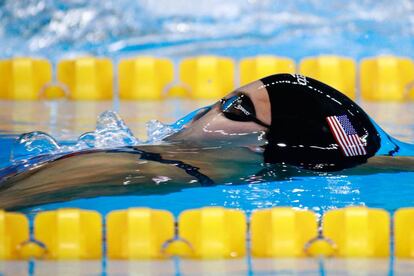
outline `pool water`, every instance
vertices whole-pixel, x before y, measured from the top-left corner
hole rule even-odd
[[[27,275],[27,271],[31,271],[32,275],[56,275],[60,274],[65,275],[311,275],[368,275],[372,276],[401,275],[411,275],[414,268],[414,263],[406,260],[362,259],[315,259],[311,258],[305,259],[295,258],[297,259],[261,259],[213,260],[183,260],[173,259],[169,260],[135,261],[106,261],[103,266],[101,261],[61,261],[57,262],[49,261],[36,261],[36,263],[20,262],[0,262],[0,270],[6,275]]]
[[[33,0],[0,1],[0,42],[0,58],[18,55],[43,56],[55,61],[65,57],[87,54],[108,56],[116,59],[128,55],[142,54],[180,58],[187,56],[205,54],[224,55],[238,58],[262,54],[273,54],[290,57],[296,60],[308,56],[323,54],[334,54],[352,57],[358,60],[364,57],[382,54],[391,54],[413,57],[414,47],[412,40],[414,32],[414,3],[409,0],[395,0],[391,8],[388,0],[369,0],[361,1],[319,0],[309,1],[303,0],[281,1],[259,0],[202,0],[190,3],[185,0],[151,0],[141,1],[119,0],[107,0],[104,5],[99,0],[81,1]]]
[[[65,207],[73,207],[97,210],[104,215],[112,210],[140,206],[169,210],[176,216],[183,210],[208,206],[221,206],[242,209],[248,214],[255,209],[277,206],[289,206],[310,209],[321,215],[325,210],[353,205],[363,205],[371,207],[383,208],[391,212],[402,207],[414,206],[414,172],[391,172],[363,175],[354,175],[340,172],[301,177],[297,176],[274,182],[234,185],[222,185],[184,189],[178,192],[160,195],[132,195],[101,197],[49,204],[21,210],[31,216],[40,211]],[[170,124],[177,118],[200,106],[206,105],[206,101],[171,100],[163,102],[123,102],[119,103],[107,102],[73,102],[69,101],[43,102],[0,102],[0,108],[6,111],[1,114],[1,131],[4,135],[0,141],[2,148],[0,159],[3,166],[7,165],[12,143],[17,134],[37,130],[49,133],[61,141],[75,140],[82,133],[94,130],[97,116],[102,112],[109,109],[116,110],[138,138],[145,141],[146,135],[145,123],[152,118]],[[406,142],[414,142],[414,103],[377,103],[361,102],[362,106],[375,121],[394,137]],[[395,185],[398,178],[398,188]]]
[[[255,209],[277,206],[289,206],[309,209],[321,215],[325,210],[353,205],[365,205],[370,207],[383,208],[390,212],[402,207],[414,206],[414,172],[394,172],[388,173],[365,175],[351,175],[339,173],[307,177],[297,177],[287,180],[264,183],[191,188],[168,194],[147,196],[114,196],[75,200],[38,206],[21,210],[32,219],[37,212],[65,207],[72,207],[96,210],[104,215],[113,210],[139,206],[170,210],[176,217],[183,210],[208,206],[221,206],[241,209],[249,215]],[[82,261],[0,261],[0,271],[2,275],[186,275],[354,275],[357,271],[361,275],[411,275],[414,265],[412,261],[392,258],[380,259],[320,259],[316,258],[276,259],[246,258],[231,260],[190,260],[175,258],[161,261],[157,260],[125,261],[112,260]],[[61,141],[75,140],[80,134],[95,129],[97,115],[108,109],[116,110],[132,130],[136,136],[145,141],[146,136],[146,122],[151,119],[158,119],[163,122],[169,123],[200,106],[207,105],[206,101],[170,100],[163,102],[82,102],[66,101],[44,102],[20,102],[0,101],[0,110],[4,110],[0,115],[0,161],[2,168],[9,163],[10,151],[14,141],[21,133],[37,130],[49,133]],[[414,143],[414,103],[371,103],[361,101],[361,105],[373,119],[394,137],[406,142]]]
[[[115,63],[121,58],[138,55],[151,55],[167,57],[175,61],[188,56],[207,54],[228,56],[236,59],[265,54],[291,57],[297,62],[304,57],[325,54],[348,56],[359,62],[361,58],[385,54],[414,57],[414,3],[409,0],[396,0],[390,8],[390,1],[382,0],[350,1],[326,0],[306,1],[302,0],[284,1],[252,0],[202,0],[191,3],[185,0],[148,0],[144,1],[116,0],[100,1],[8,0],[0,2],[0,58],[18,56],[38,56],[50,59],[55,67],[59,59],[87,54],[110,57]],[[69,207],[98,210],[103,216],[112,210],[140,206],[169,210],[177,217],[183,210],[208,206],[221,206],[241,209],[249,216],[253,210],[278,206],[292,206],[311,210],[320,215],[327,210],[353,205],[383,208],[392,213],[400,207],[414,207],[414,172],[391,171],[364,175],[337,173],[328,173],[316,176],[295,177],[273,182],[190,188],[168,194],[140,196],[115,196],[81,199],[32,207],[21,210],[32,219],[40,211]],[[355,275],[356,270],[363,275],[412,275],[414,262],[391,258],[379,260],[357,259],[270,259],[266,260],[245,258],[240,260],[198,261],[194,260],[140,261],[111,261],[55,262],[41,261],[19,262],[0,262],[0,275],[41,275],[66,274],[70,275],[143,274],[163,275],[167,274],[198,275],[224,274],[247,275],[256,274]],[[105,102],[45,101],[0,101],[0,169],[9,165],[12,145],[20,134],[33,131],[45,131],[60,141],[73,141],[81,134],[95,129],[97,116],[105,110],[115,110],[139,139],[146,139],[146,121],[154,119],[169,123],[200,106],[205,106],[209,102],[172,99],[162,102],[129,102],[116,100]],[[414,102],[400,103],[378,103],[359,101],[364,110],[390,135],[405,142],[414,143]]]

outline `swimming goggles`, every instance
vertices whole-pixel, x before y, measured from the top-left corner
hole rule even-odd
[[[225,117],[231,120],[236,121],[247,122],[251,121],[256,123],[267,128],[270,128],[270,126],[258,119],[257,119],[255,110],[254,105],[250,97],[240,91],[239,93],[227,99],[224,98],[220,100],[220,106],[221,110]]]

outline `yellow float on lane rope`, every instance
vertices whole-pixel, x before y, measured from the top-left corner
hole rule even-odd
[[[323,219],[322,229],[324,237],[332,241],[336,245],[337,249],[336,255],[340,257],[388,257],[390,253],[390,219],[389,215],[385,210],[379,209],[374,209],[363,207],[348,207],[343,209],[331,210],[324,214]]]
[[[69,98],[73,100],[108,100],[112,98],[113,90],[113,68],[111,60],[107,58],[83,57],[60,61],[57,66],[57,80],[68,87]]]
[[[179,215],[179,237],[189,243],[192,249],[191,254],[185,257],[205,259],[228,258],[232,258],[245,256],[246,252],[246,233],[247,225],[245,216],[243,212],[238,210],[228,209],[220,207],[207,207],[205,208],[185,211]]]
[[[121,99],[134,100],[159,100],[163,98],[166,86],[173,81],[174,75],[174,69],[173,64],[169,59],[149,57],[138,57],[121,60],[118,66],[119,94]]]
[[[306,257],[305,246],[311,239],[316,238],[318,234],[317,227],[317,219],[315,214],[311,211],[299,210],[288,208],[279,207],[265,210],[258,210],[253,213],[251,219],[251,245],[252,255],[256,257]]]
[[[102,257],[102,218],[99,212],[76,209],[61,209],[54,211],[47,211],[39,213],[34,220],[34,236],[36,240],[44,244],[47,250],[46,258],[59,260],[70,259],[98,259]]]
[[[394,236],[395,256],[399,258],[414,258],[414,208],[401,208],[395,212],[394,219]]]
[[[402,101],[410,99],[414,101],[414,64],[412,60],[408,58],[389,56],[379,56],[381,57],[366,58],[361,61],[360,70],[360,82],[362,98],[366,100],[379,101]]]
[[[333,87],[352,99],[356,99],[356,65],[354,60],[350,58],[338,56],[333,56],[325,55],[327,56],[310,57],[302,59],[300,63],[300,74],[316,79]]]
[[[4,60],[0,60],[0,81],[1,85],[0,90],[0,99],[23,100],[35,100],[39,99],[40,93],[43,87],[52,80],[52,67],[48,60],[25,57],[16,58]]]
[[[182,60],[179,67],[180,69],[180,80],[184,86],[189,88],[191,97],[197,99],[219,99],[234,89],[234,61],[229,58],[214,56],[198,56],[200,57],[187,58]]]
[[[244,85],[264,77],[275,74],[282,73],[295,73],[295,63],[292,59],[283,57],[271,56],[257,56],[255,57],[251,57],[245,58],[240,61],[239,69],[240,73],[240,81],[241,85]]]
[[[9,259],[19,259],[20,255],[19,248],[21,244],[29,239],[29,225],[28,220],[25,215],[17,213],[6,212],[0,209],[0,260]]]
[[[110,259],[137,259],[160,258],[165,257],[163,253],[163,244],[174,237],[174,217],[170,212],[162,210],[155,210],[147,208],[132,208],[127,210],[114,211],[108,214],[107,219],[107,254]]]

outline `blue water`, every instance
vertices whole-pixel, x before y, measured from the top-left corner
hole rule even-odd
[[[0,0],[0,58],[25,55],[46,57],[55,64],[59,59],[83,54],[106,55],[116,61],[125,56],[147,54],[170,57],[176,61],[185,56],[203,54],[227,55],[236,59],[259,54],[272,54],[290,57],[298,61],[303,57],[322,54],[336,54],[348,56],[356,59],[383,54],[393,54],[414,58],[414,3],[410,0],[383,1],[373,0],[355,1],[325,0],[315,1],[217,0],[189,2],[184,0],[136,0],[87,1],[27,0]],[[169,194],[145,196],[117,196],[75,200],[62,203],[54,203],[21,210],[31,217],[40,211],[64,207],[74,207],[97,210],[104,215],[112,210],[140,206],[169,210],[175,215],[186,209],[208,206],[220,206],[243,209],[248,215],[255,209],[276,206],[290,206],[310,209],[320,214],[329,209],[354,205],[383,208],[391,212],[402,207],[414,206],[414,172],[393,172],[367,175],[329,174],[319,176],[297,177],[288,180],[264,183],[191,188]],[[10,113],[30,109],[30,104],[22,108],[0,109],[0,168],[9,164],[10,151],[17,134],[47,128],[57,139],[66,141],[95,128],[84,120],[81,124],[82,131],[74,131],[65,124],[74,117],[70,108],[68,112],[58,112],[45,121],[35,121],[32,112],[26,117],[9,118]],[[414,105],[394,106],[394,110],[389,109],[390,105],[385,104],[378,110],[365,105],[372,117],[391,134],[407,142],[414,143]],[[176,119],[187,111],[179,108],[172,116]],[[117,104],[108,103],[117,110]]]
[[[407,172],[389,171],[391,172],[362,175],[354,175],[348,172],[328,173],[320,175],[298,176],[275,182],[232,185],[220,185],[209,187],[190,188],[168,194],[158,195],[147,195],[111,196],[77,200],[48,204],[21,210],[31,216],[42,210],[49,210],[64,207],[73,207],[97,210],[104,215],[113,210],[142,206],[168,210],[177,216],[183,210],[208,206],[221,206],[242,209],[248,214],[259,208],[267,208],[275,206],[289,206],[309,209],[321,214],[328,209],[337,208],[353,205],[365,205],[371,207],[383,208],[391,212],[402,207],[414,206],[414,172]],[[2,167],[10,164],[10,151],[19,135],[1,135],[0,146],[3,150],[0,153],[0,162]],[[392,134],[396,134],[409,142],[413,142],[414,126],[412,119],[407,122],[399,121],[394,127],[390,129]],[[401,105],[399,109],[387,109],[397,114],[399,110],[413,107],[412,104]],[[183,116],[182,111],[176,111],[176,118]],[[383,118],[379,117],[380,124],[388,121]],[[33,127],[26,120],[28,131]],[[376,111],[370,105],[366,105],[368,110]],[[412,112],[405,112],[404,114],[410,116]],[[384,144],[387,140],[383,136]],[[76,118],[76,113],[71,116]],[[58,124],[57,129],[62,128]],[[10,124],[19,122],[14,121]]]
[[[409,0],[397,0],[391,3],[385,0],[341,1],[320,0],[316,1],[296,0],[292,1],[248,0],[202,0],[191,3],[185,0],[170,1],[166,0],[108,0],[103,3],[99,0],[82,1],[32,0],[0,0],[0,57],[8,57],[18,55],[33,55],[46,57],[55,61],[63,57],[87,53],[118,58],[126,55],[143,54],[153,54],[176,58],[196,54],[219,54],[237,57],[259,54],[270,54],[285,55],[297,60],[305,56],[320,54],[338,54],[358,58],[380,54],[393,54],[413,57],[414,45],[412,38],[414,34],[414,3]]]
[[[0,1],[0,57],[5,58],[18,55],[28,55],[43,56],[55,62],[61,58],[83,54],[106,55],[116,60],[129,55],[150,54],[167,56],[174,59],[196,54],[215,54],[226,55],[236,58],[259,54],[271,54],[284,55],[297,60],[305,56],[320,54],[340,54],[358,59],[379,54],[392,54],[414,56],[414,3],[408,0],[399,0],[391,5],[389,1],[368,0],[359,2],[327,1],[276,1],[258,0],[246,1],[226,0],[202,1],[192,4],[182,0],[134,1],[107,1],[103,4],[99,0],[65,2],[50,0],[34,1],[30,0],[14,1]],[[311,209],[319,213],[330,208],[361,204],[393,211],[399,207],[414,206],[414,173],[401,172],[360,176],[339,174],[316,177],[298,177],[285,181],[255,184],[186,189],[180,192],[165,195],[110,197],[77,200],[31,208],[23,211],[33,214],[38,211],[63,207],[76,207],[94,209],[104,214],[111,210],[139,206],[168,209],[177,215],[184,209],[213,205],[244,209],[249,214],[253,209],[284,205]],[[54,112],[46,122],[31,121],[30,113],[22,119],[10,118],[8,112],[24,112],[31,109],[30,103],[22,107],[13,107],[3,114],[0,143],[0,164],[3,168],[9,161],[11,145],[16,137],[6,133],[18,134],[24,131],[38,130],[46,125],[58,139],[63,136],[77,137],[80,133],[67,130],[64,124],[74,118],[70,113]],[[380,120],[389,129],[407,142],[414,142],[414,120],[412,112],[402,117],[398,112],[388,112],[386,106],[381,113],[395,116],[390,120]],[[174,118],[181,116],[186,113],[179,108]],[[117,108],[118,104],[109,103],[109,107]],[[84,131],[94,130],[89,124]],[[412,110],[413,106],[404,107]],[[374,114],[374,119],[380,116]]]

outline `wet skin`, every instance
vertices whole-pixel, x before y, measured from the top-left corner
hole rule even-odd
[[[123,194],[136,195],[162,194],[180,191],[185,188],[197,187],[218,184],[239,184],[257,182],[285,180],[300,176],[317,176],[324,173],[305,170],[296,167],[283,165],[269,165],[263,164],[261,155],[253,152],[249,148],[231,147],[223,148],[191,147],[184,145],[164,145],[162,146],[146,146],[110,151],[99,150],[82,152],[69,156],[64,156],[48,162],[43,163],[3,180],[0,187],[0,208],[11,210],[42,204],[65,201],[82,198]],[[368,163],[336,174],[361,175],[379,173],[414,172],[413,165],[414,159],[410,157],[372,157]],[[142,155],[132,149],[138,149],[161,154],[165,160],[179,160],[187,164],[200,168],[200,172],[210,177],[215,182],[210,184],[203,184],[195,178],[173,164],[165,164],[141,159]]]
[[[208,185],[231,183],[235,184],[248,183],[252,181],[275,181],[296,176],[316,175],[320,173],[283,165],[283,170],[280,169],[281,164],[264,164],[262,155],[263,147],[267,142],[265,135],[268,129],[254,122],[243,122],[231,120],[224,116],[220,108],[220,102],[216,102],[208,112],[202,111],[179,132],[165,139],[165,144],[156,146],[148,145],[110,150],[93,150],[80,152],[58,157],[51,156],[48,160],[37,164],[18,172],[8,168],[10,172],[0,180],[0,208],[14,209],[53,202],[65,201],[73,199],[109,195],[132,194],[160,194],[178,191],[184,188]],[[368,174],[381,172],[414,171],[414,159],[410,157],[398,157],[377,156],[369,158],[366,164],[340,172],[347,174]],[[261,81],[257,81],[239,88],[225,97],[227,99],[241,91],[249,96],[255,108],[257,119],[267,124],[271,124],[271,110],[268,92]],[[203,182],[204,177],[208,177],[211,181]],[[159,155],[162,159],[152,158]],[[192,170],[189,174],[185,168]],[[151,159],[145,153],[150,153]]]
[[[220,102],[216,102],[212,107],[212,109],[199,118],[194,120],[180,132],[165,139],[171,142],[187,142],[206,145],[239,146],[249,147],[253,149],[266,143],[265,134],[267,130],[265,127],[261,126],[254,122],[242,122],[230,120],[224,116],[220,109]],[[256,117],[260,120],[267,124],[271,123],[270,105],[268,93],[266,89],[261,81],[256,81],[241,87],[224,97],[229,98],[240,92],[249,96],[253,103],[256,111]]]
[[[186,188],[212,185],[216,183],[239,183],[244,182],[249,178],[254,177],[255,173],[263,169],[261,155],[252,152],[246,148],[210,148],[175,144],[177,145],[146,146],[118,149],[114,151],[97,150],[78,153],[70,156],[65,156],[43,163],[3,180],[0,186],[0,208],[13,209],[52,202],[65,201],[80,198],[124,194],[159,194],[168,193]],[[199,172],[210,177],[215,183],[204,183],[177,167],[175,162],[163,163],[143,159],[142,151],[162,154],[163,160],[176,160],[200,169]]]
[[[58,201],[64,201],[78,198],[120,194],[134,194],[166,193],[179,190],[185,187],[191,187],[203,185],[199,180],[172,164],[165,164],[149,160],[142,160],[140,152],[134,152],[129,149],[124,152],[118,151],[93,150],[70,155],[38,164],[23,172],[5,177],[0,184],[0,208],[13,209],[28,206]],[[201,173],[210,177],[214,183],[239,183],[254,176],[258,172],[262,170],[264,166],[260,147],[266,143],[264,136],[267,129],[253,122],[241,122],[231,121],[222,115],[217,101],[207,113],[199,114],[181,131],[165,139],[168,144],[160,146],[143,145],[135,148],[146,152],[159,153],[163,159],[172,160],[179,160],[199,169]],[[239,91],[249,95],[256,108],[256,117],[265,122],[270,124],[270,109],[267,91],[258,89],[263,84],[259,81],[242,87],[226,96],[230,97]],[[168,181],[156,183],[161,179],[166,176]]]

